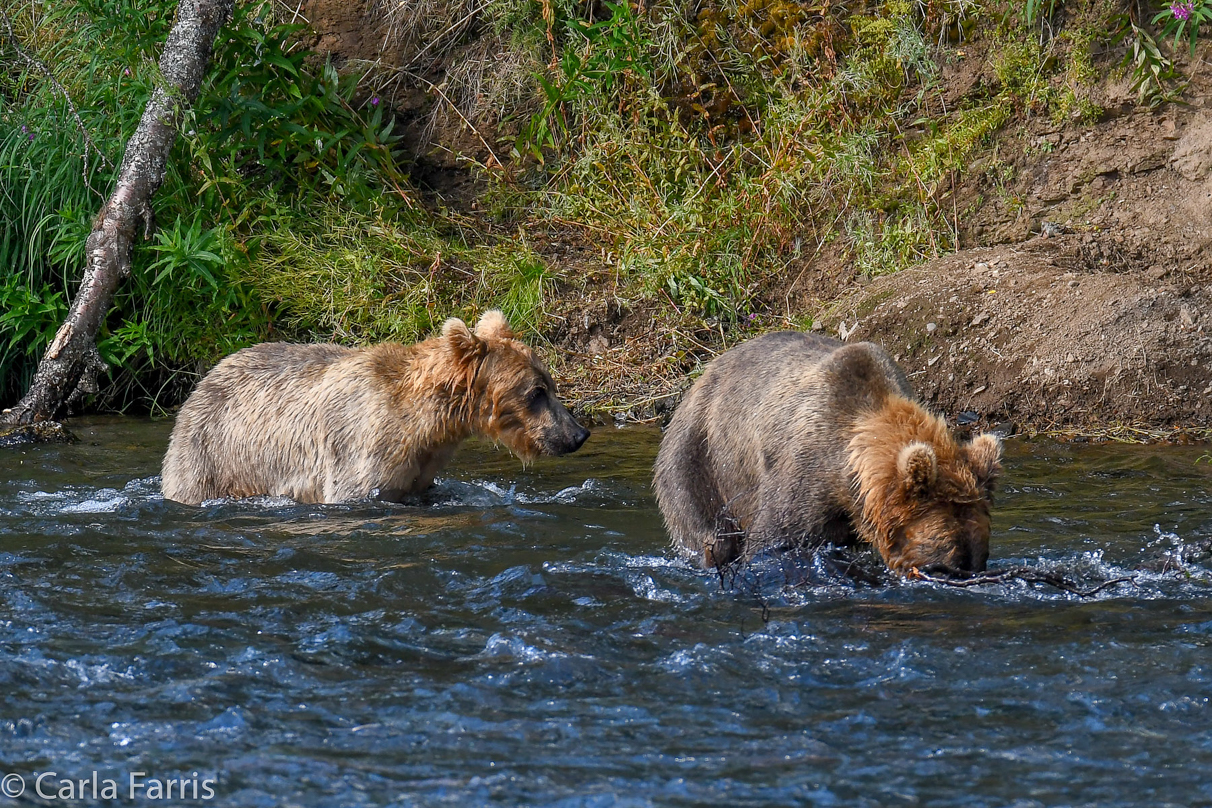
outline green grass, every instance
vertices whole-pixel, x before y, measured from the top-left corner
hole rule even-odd
[[[647,296],[666,296],[676,306],[693,313],[734,318],[751,307],[757,288],[786,269],[805,233],[842,222],[861,270],[875,274],[894,270],[953,247],[951,212],[938,210],[932,187],[944,173],[956,170],[1008,117],[1002,106],[963,111],[902,154],[902,131],[925,111],[939,73],[920,18],[909,4],[891,2],[875,13],[833,21],[845,32],[834,41],[845,56],[829,61],[802,36],[819,27],[819,20],[739,30],[732,24],[747,17],[748,5],[713,3],[708,51],[715,65],[715,86],[727,85],[726,103],[686,108],[664,90],[673,75],[695,72],[678,61],[661,64],[658,53],[612,57],[619,63],[652,65],[601,91],[616,99],[609,106],[584,88],[562,106],[562,127],[578,133],[576,149],[549,148],[547,181],[530,207],[563,219],[590,222],[613,237],[624,273]],[[657,5],[627,42],[630,47],[651,46],[673,22],[671,7]],[[700,30],[687,30],[681,36],[702,38]],[[754,61],[754,47],[765,57]]]
[[[440,230],[428,218],[381,209],[373,212],[352,211],[332,203],[295,212],[281,228],[264,221],[255,257],[242,267],[240,280],[261,300],[276,301],[276,326],[282,336],[357,344],[389,340],[410,342],[429,336],[449,315],[473,319],[487,308],[501,308],[517,332],[536,336],[543,326],[547,302],[558,277],[520,236],[487,246],[469,244],[458,230]],[[277,215],[281,209],[273,203],[267,207]]]
[[[408,182],[396,167],[397,136],[382,106],[355,103],[357,76],[343,76],[290,43],[297,26],[277,25],[267,3],[242,3],[222,38],[200,99],[186,121],[153,204],[158,228],[151,239],[135,245],[130,278],[122,284],[97,342],[103,359],[113,367],[113,377],[126,385],[141,375],[188,372],[244,345],[274,335],[302,336],[290,330],[289,300],[268,296],[250,268],[272,265],[274,240],[313,238],[316,209],[336,209],[352,220],[374,210],[387,222],[410,203],[398,189]],[[23,391],[81,274],[91,221],[113,183],[115,167],[153,88],[157,59],[176,4],[168,0],[73,0],[59,4],[24,3],[13,14],[19,40],[52,70],[58,85],[34,67],[0,75],[0,217],[10,223],[0,234],[0,310],[7,312],[0,330],[0,401],[12,400]],[[0,49],[3,64],[26,65],[6,41]],[[62,89],[71,95],[81,123],[70,114]]]
[[[958,215],[946,194],[1018,113],[1089,122],[1099,113],[1088,98],[1108,19],[1068,24],[1061,36],[1042,43],[1036,28],[968,0],[809,6],[787,0],[705,0],[692,15],[671,0],[640,5],[508,0],[486,6],[478,35],[511,52],[496,72],[488,60],[455,65],[449,92],[472,119],[485,115],[518,134],[497,151],[515,156],[508,172],[495,172],[478,207],[490,213],[482,223],[422,209],[409,184],[399,133],[388,110],[357,91],[360,71],[340,72],[291,42],[298,28],[280,24],[270,3],[244,2],[222,39],[202,96],[187,121],[154,204],[159,230],[134,251],[131,277],[120,290],[99,342],[114,384],[135,386],[139,378],[191,373],[243,345],[266,338],[363,342],[424,338],[453,313],[473,318],[490,305],[502,308],[520,331],[541,337],[561,291],[578,281],[550,263],[524,225],[572,226],[616,258],[617,295],[648,300],[683,316],[737,324],[769,304],[765,292],[828,244],[841,250],[855,273],[886,274],[956,248]],[[146,102],[175,3],[171,0],[18,0],[18,39],[54,70],[104,157],[90,149],[56,87],[1,46],[0,113],[0,216],[10,223],[0,238],[0,402],[19,396],[79,280],[90,223],[113,180],[113,170]],[[993,50],[996,84],[955,104],[943,103],[943,63],[965,57],[955,40],[976,34]],[[391,18],[393,37],[429,37],[422,23]],[[432,20],[457,20],[463,15],[433,0]],[[154,407],[157,392],[115,396]],[[778,312],[808,322],[808,312]]]

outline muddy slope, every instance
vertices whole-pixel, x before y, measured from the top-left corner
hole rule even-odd
[[[990,149],[973,161],[939,205],[955,209],[960,252],[875,281],[858,276],[840,239],[771,283],[750,319],[732,325],[683,315],[661,302],[626,298],[607,259],[611,245],[595,243],[593,233],[530,223],[526,236],[551,265],[565,268],[566,283],[549,307],[550,325],[542,350],[578,411],[626,419],[658,418],[668,413],[704,362],[738,342],[816,312],[817,327],[846,338],[878,341],[899,358],[924,398],[949,417],[990,423],[1013,422],[1023,429],[1139,427],[1198,431],[1212,429],[1212,74],[1212,44],[1205,43],[1182,70],[1192,78],[1180,104],[1141,108],[1126,80],[1106,80],[1091,99],[1105,112],[1095,124],[1021,114],[1001,129]],[[400,28],[374,0],[305,0],[300,10],[318,32],[316,43],[340,61],[400,65],[438,85],[449,67],[478,47],[477,58],[492,58],[470,28],[435,20],[438,39],[429,45],[427,27]],[[459,152],[485,163],[492,156],[462,121],[442,130],[425,126],[435,94],[416,90],[392,96],[392,104],[410,125],[421,186],[474,216],[475,176],[452,157]],[[956,105],[997,83],[990,55],[974,55],[943,70],[949,104]]]
[[[784,323],[788,298],[820,313],[815,326],[849,340],[873,340],[887,347],[905,367],[922,396],[948,417],[984,425],[1010,423],[1027,430],[1085,430],[1132,437],[1131,426],[1161,434],[1175,428],[1206,438],[1212,428],[1212,95],[1208,76],[1197,72],[1183,103],[1154,110],[1138,107],[1124,84],[1111,84],[1101,90],[1106,119],[1093,125],[1035,119],[1010,123],[957,186],[955,209],[971,211],[958,225],[963,250],[899,273],[870,280],[857,276],[843,255],[825,253],[767,293],[768,329]],[[642,405],[625,411],[631,417],[655,417],[669,408],[688,381],[684,373],[749,333],[718,333],[686,323],[665,325],[664,342],[625,329],[627,319],[598,317],[623,355],[664,371],[655,385],[639,385],[631,399]],[[591,327],[569,346],[588,352]],[[639,317],[639,329],[651,329],[651,321]]]
[[[946,413],[973,411],[992,419],[1010,419],[1035,428],[1129,424],[1207,428],[1212,425],[1212,115],[1204,76],[1183,104],[1158,112],[1132,108],[1108,97],[1109,119],[1092,127],[1055,128],[1038,121],[1003,136],[1001,152],[1017,162],[1019,181],[999,190],[978,172],[959,194],[986,196],[967,228],[968,240],[996,245],[965,250],[858,288],[843,296],[826,325],[851,337],[881,341],[900,357],[924,396]]]
[[[769,315],[729,331],[687,321],[653,323],[649,312],[629,315],[591,283],[586,303],[567,301],[574,315],[556,335],[566,353],[558,359],[582,398],[607,389],[629,405],[617,409],[630,418],[660,417],[672,407],[695,369],[730,344],[783,324],[787,295],[816,296],[821,312],[815,327],[849,340],[871,340],[886,346],[906,369],[922,397],[947,416],[986,425],[1010,423],[1023,430],[1084,430],[1132,436],[1123,426],[1162,431],[1179,428],[1205,438],[1212,427],[1212,115],[1205,96],[1193,96],[1190,105],[1157,112],[1137,108],[1096,125],[1055,129],[1040,120],[1003,133],[996,152],[1014,162],[1019,180],[997,190],[977,167],[958,192],[976,211],[960,229],[964,241],[981,244],[892,275],[866,280],[831,256],[768,293]],[[1040,138],[1055,140],[1050,152],[1040,152]]]
[[[1071,427],[1094,428],[1128,424],[1212,426],[1212,319],[1212,288],[1177,277],[1160,280],[1150,271],[1110,271],[1085,256],[1082,236],[1033,239],[1020,245],[969,250],[871,283],[843,304],[837,324],[850,340],[869,339],[883,343],[908,372],[920,395],[943,413],[979,415],[987,423],[1011,422],[1039,429]]]

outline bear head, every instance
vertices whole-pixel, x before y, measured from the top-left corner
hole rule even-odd
[[[457,318],[448,319],[441,330],[454,360],[465,372],[471,418],[476,432],[503,444],[522,460],[530,460],[540,455],[558,456],[576,451],[590,435],[589,431],[580,425],[557,397],[555,384],[546,368],[529,347],[516,338],[503,314],[495,309],[485,312],[473,330]]]
[[[984,571],[988,559],[993,491],[1000,472],[1001,441],[993,434],[983,434],[962,445],[954,441],[942,420],[930,415],[914,403],[901,400],[891,406],[903,410],[891,418],[877,418],[866,435],[860,430],[851,444],[851,461],[855,474],[853,480],[861,506],[861,534],[874,544],[892,570],[963,575]]]

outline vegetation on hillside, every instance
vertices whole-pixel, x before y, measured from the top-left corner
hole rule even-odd
[[[269,338],[367,340],[420,338],[447,316],[500,305],[523,330],[542,334],[554,294],[578,280],[547,260],[523,225],[537,221],[577,229],[610,254],[621,294],[687,315],[732,324],[764,309],[763,290],[827,246],[842,246],[860,273],[887,273],[954,249],[962,217],[945,192],[1009,121],[1024,114],[1093,121],[1101,111],[1090,100],[1097,67],[1124,58],[1146,101],[1160,101],[1177,91],[1167,43],[1193,38],[1205,14],[1202,1],[1142,19],[1133,4],[1034,2],[1009,8],[972,0],[900,0],[812,5],[785,0],[707,0],[699,4],[500,0],[483,5],[477,25],[459,35],[498,37],[510,54],[496,62],[451,66],[450,92],[474,97],[513,136],[491,146],[503,161],[480,166],[484,190],[477,217],[427,206],[408,181],[409,156],[394,119],[365,70],[337,70],[322,57],[305,51],[271,2],[239,3],[155,203],[156,229],[135,250],[132,276],[122,287],[98,347],[112,374],[99,406],[153,408],[178,402],[201,368],[242,345]],[[0,404],[20,395],[64,312],[80,271],[89,227],[155,81],[156,62],[176,0],[64,0],[58,3],[19,2],[0,43],[0,268]],[[948,104],[941,71],[975,57],[974,49],[991,51],[998,81]]]

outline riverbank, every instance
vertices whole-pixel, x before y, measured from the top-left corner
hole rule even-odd
[[[926,401],[956,422],[1115,440],[1207,440],[1212,432],[1212,101],[1206,72],[1195,74],[1183,105],[1138,108],[1123,81],[1100,86],[1105,118],[1091,124],[1034,119],[1008,125],[947,193],[963,216],[954,221],[961,250],[883,277],[857,271],[852,250],[825,241],[813,256],[794,262],[753,301],[753,311],[733,324],[661,314],[661,305],[627,309],[609,283],[609,266],[597,266],[589,283],[557,308],[563,322],[549,332],[552,358],[583,408],[636,419],[658,418],[669,411],[703,362],[741,340],[778,328],[816,328],[837,337],[878,341],[897,357]]]
[[[676,284],[656,288],[635,281],[632,239],[618,228],[618,216],[560,218],[541,205],[520,211],[513,226],[554,275],[535,337],[571,402],[582,416],[623,421],[662,419],[709,359],[738,342],[771,330],[815,328],[839,337],[878,341],[898,357],[924,399],[955,422],[1113,439],[1205,439],[1212,435],[1212,109],[1207,45],[1172,55],[1187,82],[1175,104],[1138,93],[1133,74],[1119,64],[1125,48],[1101,38],[1110,24],[1105,5],[1070,3],[1036,37],[1006,24],[1013,7],[975,12],[955,42],[943,36],[900,98],[915,90],[919,119],[895,122],[888,148],[905,156],[871,160],[876,179],[864,214],[848,208],[850,188],[836,189],[826,216],[807,215],[770,256],[753,262],[734,310],[712,312]],[[474,31],[433,61],[416,93],[390,95],[405,118],[428,123],[414,128],[418,172],[431,203],[451,206],[489,232],[502,230],[485,201],[484,167],[498,156],[487,144],[512,138],[519,115],[476,115],[483,107],[464,105],[459,117],[440,114],[447,96],[421,91],[447,83],[463,55],[497,59]],[[310,0],[302,9],[322,33],[315,43],[346,64],[411,62],[421,46],[402,38],[375,40],[364,33],[384,26],[369,7]],[[907,164],[921,193],[910,205],[895,183]],[[377,73],[385,90],[407,86],[389,70]],[[862,47],[849,51],[850,66],[865,64]],[[655,226],[654,244],[678,213]],[[733,225],[721,211],[720,228]]]
[[[98,345],[112,371],[86,406],[94,411],[171,412],[219,357],[267,339],[353,343],[422,339],[445,319],[499,306],[549,363],[569,403],[585,419],[660,421],[710,359],[745,339],[787,327],[879,342],[900,358],[924,398],[956,423],[1131,438],[1184,439],[1209,435],[1212,260],[1212,119],[1207,44],[1156,53],[1171,66],[1150,85],[1148,63],[1123,64],[1145,38],[1105,2],[1071,0],[1032,20],[1015,4],[886,4],[808,10],[776,0],[764,5],[710,0],[693,17],[677,4],[598,6],[433,3],[429,16],[387,15],[380,3],[308,0],[292,10],[250,4],[235,21],[156,205],[160,229],[134,250],[132,278],[120,292]],[[22,16],[16,36],[34,46],[76,96],[84,128],[55,126],[63,94],[33,71],[2,87],[17,101],[0,119],[0,137],[14,156],[0,182],[39,189],[0,241],[18,269],[0,289],[0,407],[17,398],[66,307],[107,169],[77,170],[87,134],[116,165],[127,125],[150,90],[158,29],[132,40],[82,4]],[[274,56],[247,65],[248,42]],[[77,62],[51,58],[64,49],[88,55]],[[161,28],[174,4],[157,0]],[[306,105],[290,89],[305,85]]]

